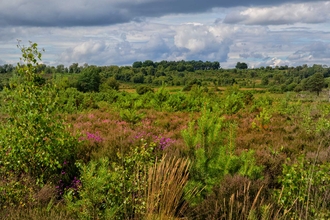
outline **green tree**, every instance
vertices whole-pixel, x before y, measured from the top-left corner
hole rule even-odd
[[[182,135],[189,150],[189,155],[192,162],[192,166],[190,170],[190,178],[187,187],[187,191],[195,189],[199,189],[194,198],[189,199],[191,204],[195,205],[202,201],[206,196],[211,194],[213,187],[221,183],[225,175],[238,173],[243,176],[247,176],[253,179],[257,179],[261,177],[262,167],[256,165],[256,161],[254,157],[254,151],[250,150],[246,152],[241,153],[240,156],[235,155],[235,147],[236,125],[232,124],[226,124],[223,117],[219,117],[219,115],[214,112],[212,112],[205,107],[200,118],[196,122],[194,121],[190,122],[188,127],[182,131]]]
[[[325,83],[323,74],[321,73],[315,73],[315,74],[308,78],[307,79],[304,84],[304,89],[312,92],[316,92],[318,96],[319,94],[322,90],[322,87],[323,89]]]
[[[147,67],[150,66],[155,67],[155,65],[153,61],[151,60],[145,60],[142,64],[143,67]]]
[[[132,80],[133,83],[143,83],[144,81],[144,75],[140,73],[135,75],[134,75],[131,80]]]
[[[141,61],[137,61],[133,63],[132,67],[135,68],[141,68],[142,66],[142,62]]]
[[[214,61],[212,64],[212,65],[211,69],[216,70],[220,69],[220,63],[218,61]]]
[[[73,63],[73,64],[69,66],[69,73],[79,73],[80,71],[80,67],[79,69],[78,63]]]
[[[237,62],[236,66],[235,67],[235,68],[240,69],[247,69],[248,67],[248,65],[247,64],[243,62],[241,63],[242,62]]]
[[[117,91],[119,90],[120,83],[119,85],[119,82],[113,77],[109,77],[111,78],[108,78],[105,82],[100,85],[100,91],[105,91],[109,89],[113,89]]]
[[[88,67],[83,69],[82,73],[81,74],[78,79],[77,84],[77,88],[79,91],[86,92],[98,92],[101,81],[101,79],[100,75],[101,69],[95,66],[90,66]]]
[[[63,64],[59,64],[61,65],[57,65],[56,70],[57,73],[65,73],[65,68]]]
[[[262,76],[261,83],[263,85],[268,85],[269,83],[269,81],[268,76],[264,76],[263,78]]]
[[[76,152],[77,139],[68,132],[68,126],[64,124],[59,112],[59,99],[57,86],[53,83],[49,83],[39,84],[36,79],[40,78],[42,73],[36,71],[42,55],[38,49],[36,43],[31,42],[29,47],[18,45],[22,53],[21,63],[17,63],[18,84],[10,89],[5,88],[4,93],[5,100],[3,108],[7,116],[0,129],[0,174],[5,180],[11,176],[17,176],[28,175],[37,181],[37,184],[41,185],[56,178],[60,173],[65,161],[69,161],[74,165],[74,156]],[[25,181],[18,179],[12,186],[8,185],[4,188],[0,187],[0,191],[7,192],[17,184]]]

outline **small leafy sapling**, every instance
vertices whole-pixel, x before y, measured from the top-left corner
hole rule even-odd
[[[20,175],[24,174],[36,179],[38,186],[50,181],[60,174],[63,162],[66,160],[74,160],[77,143],[77,138],[70,134],[59,113],[58,102],[58,91],[54,83],[48,82],[40,83],[42,78],[42,73],[38,71],[38,66],[41,61],[42,53],[38,49],[38,44],[30,42],[30,46],[26,47],[21,45],[19,41],[18,47],[22,53],[22,57],[20,61],[17,65],[17,78],[19,83],[9,89],[4,90],[5,101],[3,107],[7,117],[0,129],[0,165],[2,174],[12,173],[15,175]]]

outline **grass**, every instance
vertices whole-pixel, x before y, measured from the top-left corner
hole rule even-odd
[[[14,207],[0,211],[0,220],[22,220],[26,219],[33,220],[41,220],[39,219],[48,220],[55,220],[53,219],[62,220],[72,220],[76,219],[74,218],[66,211],[65,206],[64,206],[60,204],[56,205],[52,205],[48,204],[48,207],[43,205],[39,207],[33,207],[27,208],[17,209],[17,207]]]
[[[163,156],[160,163],[156,163],[149,171],[148,182],[148,188],[146,198],[147,198],[146,207],[147,212],[146,215],[146,219],[160,219],[158,220],[175,219],[175,215],[182,215],[187,204],[183,200],[184,189],[189,177],[189,171],[190,163],[188,159],[174,157],[170,158]],[[190,192],[190,196],[193,194]]]

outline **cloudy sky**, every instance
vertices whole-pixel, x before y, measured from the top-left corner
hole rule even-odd
[[[30,0],[1,0],[0,11],[0,64],[10,63],[14,64],[18,62],[21,53],[17,48],[17,39],[21,40],[25,46],[30,41],[38,43],[40,48],[44,48],[43,62],[48,65],[54,65],[63,64],[67,66],[73,63],[101,65],[130,65],[135,61],[143,61],[149,59],[154,61],[169,60],[188,60],[219,61],[222,68],[233,68],[237,62],[245,62],[251,67],[275,65],[286,65],[290,66],[319,64],[330,65],[330,1],[299,0],[158,0]]]

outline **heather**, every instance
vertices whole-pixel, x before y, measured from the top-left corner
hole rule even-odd
[[[78,76],[80,87],[74,88],[64,79],[55,75],[46,79],[38,69],[42,54],[34,42],[27,47],[18,45],[22,52],[22,62],[17,67],[17,75],[11,79],[10,85],[2,92],[1,117],[2,122],[0,148],[0,191],[1,219],[202,219],[329,219],[330,198],[329,189],[330,176],[329,151],[330,108],[325,92],[288,92],[280,94],[262,90],[245,90],[236,84],[221,90],[203,85],[196,80],[177,91],[164,83],[155,89],[138,87],[135,92],[129,92],[111,76],[104,81],[96,67],[90,67]],[[95,78],[92,85],[83,88],[84,83],[89,83],[88,77]],[[95,89],[95,84],[102,84],[102,79],[105,83]]]

